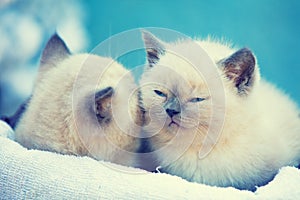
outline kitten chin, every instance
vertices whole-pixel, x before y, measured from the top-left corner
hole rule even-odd
[[[236,50],[218,42],[207,40],[183,40],[171,44],[163,42],[148,32],[143,32],[148,64],[140,81],[142,105],[149,124],[143,128],[147,137],[146,142],[157,166],[162,166],[161,171],[182,177],[190,181],[223,187],[232,186],[240,189],[255,190],[256,186],[264,185],[271,180],[282,166],[297,166],[300,162],[300,121],[298,116],[299,110],[294,102],[289,99],[286,95],[264,80],[260,80],[259,70],[254,54],[247,48]],[[169,126],[169,121],[174,121],[181,126],[177,129]],[[187,62],[190,58],[203,63],[213,63],[204,65]],[[186,128],[188,123],[192,124],[190,128]],[[220,81],[220,85],[215,84]]]
[[[72,55],[63,41],[56,33],[48,42],[43,52],[39,71],[34,90],[26,111],[22,116],[16,128],[16,141],[30,149],[38,149],[81,156],[89,156],[99,160],[104,160],[129,166],[135,166],[136,162],[134,156],[134,152],[139,148],[139,143],[134,134],[139,133],[142,116],[139,107],[137,92],[134,91],[136,87],[133,78],[125,68],[111,59],[89,54],[84,54]]]

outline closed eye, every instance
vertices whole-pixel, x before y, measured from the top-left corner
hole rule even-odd
[[[163,97],[167,97],[168,96],[164,93],[158,90],[154,90],[155,93],[159,96]]]
[[[188,101],[190,102],[194,102],[192,103],[200,102],[204,100],[205,100],[205,98],[195,97],[197,98],[193,98]]]

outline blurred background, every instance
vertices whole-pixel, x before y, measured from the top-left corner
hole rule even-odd
[[[239,47],[247,46],[253,50],[257,57],[262,76],[273,83],[288,94],[300,105],[300,68],[299,64],[300,48],[300,0],[263,0],[259,1],[247,0],[228,0],[222,1],[216,0],[206,1],[196,0],[192,1],[170,0],[124,0],[91,0],[87,1],[81,0],[0,0],[0,115],[9,115],[14,113],[18,107],[31,93],[39,62],[41,52],[47,41],[55,31],[59,33],[73,52],[89,52],[102,41],[115,34],[135,28],[146,27],[159,27],[172,29],[192,37],[205,38],[210,35],[216,38],[224,38]],[[145,62],[144,55],[140,55],[134,60],[127,62],[125,66],[132,67]],[[142,40],[139,36],[136,40]]]

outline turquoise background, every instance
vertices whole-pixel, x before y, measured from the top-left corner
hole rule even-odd
[[[136,0],[122,1],[115,0],[104,2],[103,1],[91,0],[85,2],[84,6],[89,10],[89,14],[87,22],[87,27],[91,40],[90,48],[94,47],[100,42],[106,39],[110,36],[129,29],[144,27],[161,27],[175,30],[192,37],[197,37],[204,38],[210,35],[217,38],[224,38],[239,47],[248,47],[256,54],[261,70],[261,75],[265,78],[273,83],[292,97],[300,106],[300,66],[299,62],[300,54],[300,1],[294,0],[234,0],[220,1],[216,0],[208,1],[198,1],[162,0],[140,1]]]
[[[121,32],[142,27],[155,27],[172,29],[191,37],[205,38],[209,35],[216,38],[223,38],[231,42],[238,47],[248,47],[254,52],[258,60],[261,70],[261,76],[271,82],[284,91],[289,95],[300,105],[300,68],[299,64],[300,50],[300,1],[296,0],[228,0],[222,1],[213,0],[209,1],[199,0],[184,1],[180,0],[89,0],[70,0],[63,3],[67,2],[71,5],[74,1],[81,7],[84,12],[84,28],[87,34],[89,41],[86,51],[92,51],[98,44],[112,36]],[[13,91],[0,80],[0,114],[12,114],[18,105],[23,101],[25,97],[17,97]],[[35,12],[35,10],[26,10],[28,2],[42,2],[32,0],[20,1],[16,0],[12,5],[0,10],[0,15],[14,11],[22,13]],[[123,63],[128,67],[133,67],[145,63],[145,54],[140,52],[125,58],[120,58]],[[37,67],[40,54],[46,42],[55,30],[55,23],[52,28],[44,29],[44,33],[40,47],[35,56],[29,60]],[[51,6],[46,8],[50,14],[58,7],[54,0]],[[141,41],[141,37],[137,35],[136,39]],[[34,19],[38,22],[41,21],[38,17]],[[4,27],[0,27],[0,35],[3,28]]]

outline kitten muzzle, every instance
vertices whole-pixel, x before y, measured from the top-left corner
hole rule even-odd
[[[166,112],[169,116],[171,118],[176,115],[179,114],[180,114],[181,111],[180,104],[179,100],[177,98],[171,97],[173,98],[167,99],[169,100],[165,103],[164,108]]]

